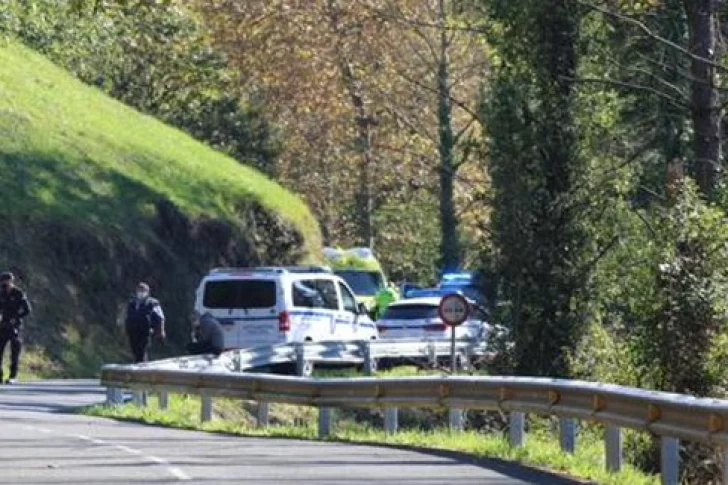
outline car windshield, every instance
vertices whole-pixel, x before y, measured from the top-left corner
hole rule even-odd
[[[342,271],[336,271],[335,273],[346,281],[356,295],[361,296],[375,296],[379,290],[383,287],[383,281],[380,273],[374,272],[347,270]]]
[[[438,310],[438,306],[432,305],[393,305],[388,307],[382,318],[384,320],[415,320],[434,319],[439,318]]]
[[[206,283],[204,292],[203,307],[213,309],[233,309],[237,308],[246,309],[268,308],[276,306],[276,284],[274,281],[262,280],[224,280],[220,281],[210,281]]]

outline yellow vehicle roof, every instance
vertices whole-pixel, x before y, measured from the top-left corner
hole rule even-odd
[[[324,248],[324,256],[333,270],[343,270],[347,269],[378,272],[383,272],[382,266],[369,248],[353,248],[344,250],[336,248]]]

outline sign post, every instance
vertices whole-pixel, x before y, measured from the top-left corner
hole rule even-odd
[[[450,326],[451,330],[451,373],[453,374],[457,371],[455,345],[456,347],[455,327],[461,325],[468,319],[471,310],[470,305],[466,298],[457,293],[452,293],[447,295],[442,298],[438,309],[438,313],[444,324]]]

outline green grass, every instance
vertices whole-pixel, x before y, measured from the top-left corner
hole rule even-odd
[[[592,429],[585,430],[580,437],[576,453],[572,455],[561,452],[558,445],[558,439],[545,429],[540,429],[528,435],[526,447],[513,450],[501,434],[481,434],[474,432],[455,433],[445,429],[438,429],[426,432],[406,430],[394,435],[387,435],[383,432],[342,418],[336,423],[333,441],[382,445],[403,446],[459,452],[481,458],[492,458],[506,460],[608,485],[626,484],[633,485],[656,485],[660,481],[655,477],[645,475],[629,466],[619,474],[608,474],[604,469],[604,446],[601,437]],[[170,408],[165,412],[159,410],[153,398],[147,408],[141,408],[130,405],[115,407],[98,406],[85,409],[85,414],[185,429],[225,433],[246,436],[257,436],[316,440],[316,409],[284,405],[273,405],[271,416],[278,416],[278,423],[266,429],[256,429],[250,413],[254,409],[249,403],[247,408],[241,407],[239,402],[224,400],[216,401],[215,408],[218,418],[208,423],[199,422],[200,403],[198,398],[187,396],[170,396]],[[237,408],[239,413],[231,412],[231,408]]]
[[[0,189],[6,202],[0,210],[15,217],[40,216],[47,218],[68,218],[85,223],[127,228],[144,216],[154,214],[154,203],[163,198],[170,200],[189,216],[207,216],[233,221],[238,217],[237,210],[243,202],[255,201],[293,225],[304,237],[313,254],[321,246],[318,223],[302,200],[255,170],[241,165],[234,160],[207,147],[184,134],[107,97],[97,90],[83,84],[33,51],[20,45],[0,41],[0,162],[4,169]]]

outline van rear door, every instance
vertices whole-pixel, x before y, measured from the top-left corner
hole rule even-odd
[[[209,279],[205,284],[203,298],[203,307],[212,311],[226,330],[226,348],[247,348],[264,345],[272,345],[278,343],[282,339],[279,329],[279,319],[277,308],[280,295],[278,284],[276,279],[252,278]]]

